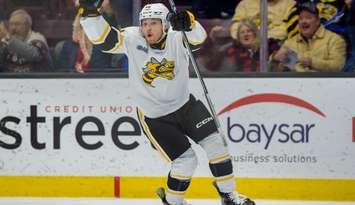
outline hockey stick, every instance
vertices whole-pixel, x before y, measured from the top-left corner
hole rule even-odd
[[[197,64],[195,59],[192,53],[192,50],[189,43],[188,44],[188,39],[186,34],[183,30],[182,32],[183,40],[186,46],[187,51],[190,59],[192,63],[193,68],[202,86],[204,93],[206,99],[216,126],[217,127],[217,131],[220,135],[222,138],[224,145],[227,146],[227,143],[225,138],[221,129],[220,123],[217,117],[216,112],[208,92],[206,85],[203,78],[200,73],[200,71]],[[169,1],[171,8],[175,14],[177,11],[177,9],[175,4],[173,0],[169,0]]]

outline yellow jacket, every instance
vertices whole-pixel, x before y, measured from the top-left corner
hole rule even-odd
[[[295,71],[300,72],[326,71],[340,71],[343,67],[345,63],[346,53],[346,44],[343,38],[337,34],[330,31],[326,29],[321,25],[316,32],[313,37],[308,43],[304,40],[300,34],[298,34],[292,38],[287,40],[286,41],[283,46],[284,47],[294,50],[298,55],[298,59],[305,58],[312,58],[312,68],[310,69],[304,67],[297,62],[295,66]]]
[[[273,0],[272,2],[268,2],[268,37],[277,39],[282,40],[286,39],[287,35],[287,30],[286,25],[284,21],[288,16],[295,4],[296,4],[294,0]],[[236,39],[237,35],[237,30],[239,26],[239,21],[245,18],[252,18],[256,20],[257,25],[261,24],[260,23],[260,0],[242,0],[238,5],[235,10],[233,18],[233,22],[231,28],[231,36]]]

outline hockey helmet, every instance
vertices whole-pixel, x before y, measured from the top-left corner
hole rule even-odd
[[[168,18],[169,10],[164,4],[160,3],[155,3],[151,4],[148,4],[144,6],[139,15],[139,19],[140,25],[142,24],[142,20],[147,19],[154,18],[161,19],[164,30],[168,29],[169,27],[169,23],[167,19]]]

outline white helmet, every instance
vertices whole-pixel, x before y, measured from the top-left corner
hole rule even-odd
[[[169,10],[164,4],[160,3],[154,3],[152,4],[148,4],[144,6],[139,15],[139,21],[141,26],[141,24],[143,19],[147,19],[154,18],[161,19],[164,30],[168,29],[169,27],[169,23],[167,19],[168,13],[169,15]]]

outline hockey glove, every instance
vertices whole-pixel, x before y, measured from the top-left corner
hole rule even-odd
[[[168,19],[171,25],[173,30],[178,31],[191,31],[193,28],[195,24],[195,19],[194,15],[190,12],[185,10],[186,11],[179,11],[172,13],[169,14]]]
[[[78,14],[82,17],[95,17],[101,15],[101,12],[100,12],[103,1],[104,0],[80,0],[79,3],[79,7]]]

